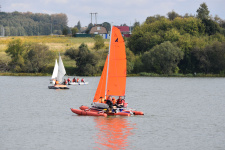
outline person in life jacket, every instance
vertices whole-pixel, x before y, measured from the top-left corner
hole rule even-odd
[[[58,85],[59,83],[59,81],[57,79],[55,82],[55,85]]]
[[[69,77],[68,78],[68,80],[67,78],[68,85],[71,81]]]
[[[85,82],[83,78],[82,77],[81,82]]]
[[[99,99],[99,103],[105,103],[105,101],[103,97],[100,97]]]
[[[66,85],[67,84],[67,80],[65,78],[63,84]]]
[[[75,76],[72,81],[72,82],[76,82]]]
[[[79,78],[77,78],[77,82],[79,82]]]
[[[117,100],[117,107],[121,108],[122,106],[123,108],[124,103],[124,99],[123,101],[121,96],[119,96],[119,98]]]
[[[116,106],[117,102],[117,99],[116,101],[115,97],[112,98],[113,106]]]

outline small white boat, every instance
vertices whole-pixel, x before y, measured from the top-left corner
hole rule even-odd
[[[47,87],[50,89],[70,89],[65,85],[61,84],[64,76],[66,73],[66,71],[61,58],[60,53],[59,56],[59,64],[58,64],[56,59],[54,68],[53,72],[52,79],[51,81],[53,81],[49,83],[53,84]],[[54,80],[56,77],[59,82],[59,84],[55,85],[55,81],[57,80]]]

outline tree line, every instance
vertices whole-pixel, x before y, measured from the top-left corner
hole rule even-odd
[[[209,15],[210,12],[207,7],[206,3],[202,3],[196,12],[198,12],[196,16],[185,14],[183,17],[174,11],[168,12],[167,17],[158,15],[147,17],[145,22],[141,24],[136,21],[133,27],[134,29],[130,38],[125,38],[127,59],[127,73],[132,74],[146,73],[169,74],[179,74],[177,73],[188,74],[202,73],[207,74],[225,74],[225,21],[221,19],[217,16],[213,18]],[[52,54],[45,45],[36,44],[34,45],[28,45],[19,41],[13,41],[14,43],[9,44],[6,53],[11,56],[11,61],[8,66],[8,70],[16,72],[45,72],[48,64],[56,55]],[[101,36],[96,36],[94,47],[90,50],[84,42],[77,48],[71,48],[67,49],[64,55],[72,59],[76,65],[74,72],[78,75],[93,75],[101,73],[108,51],[108,47],[104,45],[104,41]],[[38,55],[46,52],[44,59],[37,59]],[[42,61],[46,61],[43,64]]]
[[[209,15],[210,12],[207,7],[206,3],[202,3],[196,12],[198,12],[196,16],[186,14],[184,17],[173,11],[167,14],[168,17],[158,15],[147,17],[146,21],[141,25],[137,25],[134,29],[131,37],[127,41],[127,46],[136,56],[133,66],[132,73],[138,73],[143,72],[164,74],[179,73],[187,74],[192,73],[224,73],[225,69],[225,21],[216,16],[214,18]]]
[[[25,13],[14,11],[16,12],[8,13],[4,12],[0,12],[0,26],[3,26],[5,31],[5,36],[23,36],[44,35],[57,34],[61,35],[64,28],[68,29],[67,28],[68,20],[67,15],[62,13],[58,14],[51,14],[53,15],[39,13],[25,12]]]

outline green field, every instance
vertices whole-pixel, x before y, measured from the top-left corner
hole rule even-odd
[[[87,44],[89,49],[92,50],[93,50],[94,42],[95,42],[93,38],[89,37],[84,37],[80,38],[74,37],[56,36],[15,36],[11,37],[0,37],[0,60],[3,60],[4,62],[8,62],[10,61],[10,57],[6,55],[5,51],[7,48],[8,43],[16,39],[20,39],[23,41],[21,42],[41,43],[47,45],[51,51],[58,52],[60,52],[64,63],[65,67],[75,67],[75,62],[69,58],[64,56],[63,53],[68,49],[72,47],[77,48],[83,43]],[[106,48],[109,44],[109,40],[105,40],[105,42]],[[51,65],[54,66],[54,62],[53,61]]]

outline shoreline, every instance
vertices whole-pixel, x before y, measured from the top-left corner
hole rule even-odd
[[[127,77],[225,77],[225,74],[204,74],[200,73],[194,74],[163,74],[147,73],[141,73],[137,74],[127,74]],[[3,72],[5,73],[0,73],[0,76],[51,76],[51,74],[47,73],[17,73]],[[102,74],[98,74],[91,76],[86,76],[89,77],[102,76],[100,75]],[[70,76],[83,76],[81,75],[67,75]]]

